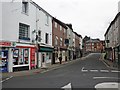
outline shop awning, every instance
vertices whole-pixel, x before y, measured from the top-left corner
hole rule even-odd
[[[51,52],[55,49],[48,47],[40,47],[38,51],[41,52]]]

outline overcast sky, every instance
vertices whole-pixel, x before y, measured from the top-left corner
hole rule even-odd
[[[103,40],[104,40],[104,34],[106,31],[110,23],[114,18],[118,12],[118,3],[120,0],[32,0],[34,1],[40,6],[44,9],[50,14],[54,17],[55,17],[61,21],[65,23],[71,23],[73,26],[74,31],[82,35],[83,38],[86,35],[91,37],[92,38],[99,38]]]

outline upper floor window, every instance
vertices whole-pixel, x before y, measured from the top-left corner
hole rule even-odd
[[[57,28],[57,23],[55,21],[55,28]]]
[[[45,43],[48,44],[49,36],[49,34],[47,32],[45,35]]]
[[[28,2],[23,0],[22,3],[22,12],[26,14],[28,14]]]
[[[62,31],[62,26],[60,26],[60,31]]]
[[[41,38],[41,31],[39,29],[38,34],[38,40],[40,43],[42,39]]]
[[[60,39],[60,46],[62,46],[62,41],[63,41],[61,37]]]
[[[67,31],[64,27],[64,33],[67,33]]]
[[[20,23],[19,24],[19,39],[30,40],[29,36],[30,37],[29,27],[30,29],[29,25],[24,24]]]
[[[55,46],[59,45],[58,44],[58,37],[56,35],[55,40]]]
[[[49,25],[49,17],[46,13],[46,25]]]

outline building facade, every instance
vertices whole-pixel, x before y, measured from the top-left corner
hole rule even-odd
[[[42,62],[49,63],[51,62],[53,48],[52,45],[52,16],[34,2],[33,1],[25,0],[19,0],[19,2],[18,2],[14,0],[10,0],[6,3],[7,2],[1,2],[0,5],[1,8],[0,11],[2,14],[2,19],[0,19],[2,23],[2,30],[0,34],[2,34],[0,37],[0,47],[1,63],[2,63],[1,67],[1,71],[10,72],[24,70],[29,70],[37,67],[41,67],[42,66]]]
[[[106,59],[108,59],[115,62],[119,62],[120,58],[120,12],[119,12],[114,19],[110,24],[104,36],[105,36],[105,45],[106,55]]]
[[[90,52],[97,53],[95,52],[99,53],[97,52],[102,52],[104,48],[104,42],[98,39],[91,39],[85,42],[85,48],[86,52]]]
[[[67,47],[65,43],[65,39],[67,39],[67,27],[64,23],[59,20],[55,18],[53,18],[53,28],[52,26],[53,30],[52,28],[53,35],[52,40],[53,38],[52,43],[53,47],[54,46],[53,60],[53,64],[57,62],[59,62],[59,57],[62,56],[62,61],[67,61]]]
[[[82,36],[78,34],[75,32],[74,31],[75,35],[75,52],[74,56],[75,60],[76,58],[80,58],[82,55]]]
[[[33,34],[34,34],[33,37],[33,42],[38,45],[37,48],[38,49],[37,56],[38,56],[37,59],[38,60],[37,65],[38,63],[37,67],[45,67],[48,65],[46,64],[51,64],[52,59],[52,55],[54,48],[53,50],[52,41],[52,16],[38,5],[34,2],[31,3],[36,7],[36,28]]]
[[[68,52],[67,51],[68,55],[67,59],[69,60],[73,60],[74,53],[75,49],[74,51],[75,47],[74,49],[75,37],[73,35],[74,32],[73,31],[72,24],[66,24],[67,28],[67,38],[69,42],[69,45],[67,46]]]

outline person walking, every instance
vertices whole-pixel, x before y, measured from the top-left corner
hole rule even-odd
[[[60,54],[59,61],[61,65],[62,63],[62,56]]]

